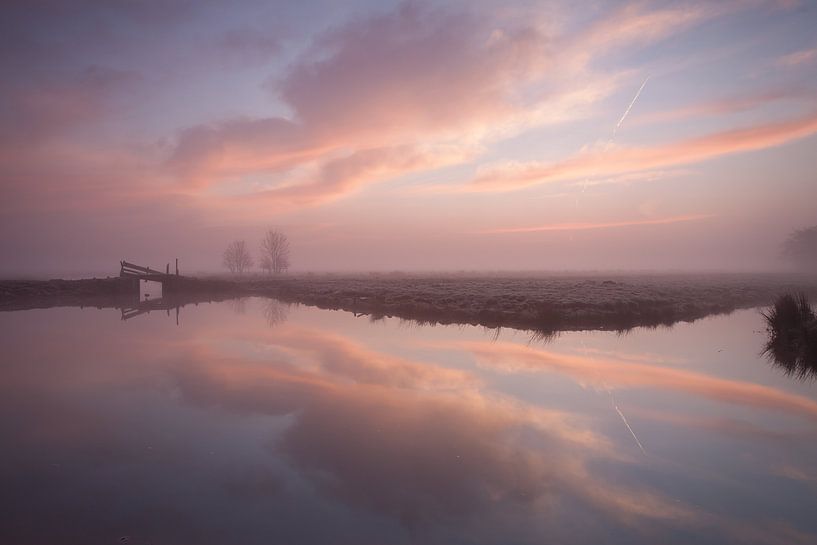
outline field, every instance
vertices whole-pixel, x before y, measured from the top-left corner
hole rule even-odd
[[[424,323],[462,323],[495,327],[507,327],[544,332],[563,330],[607,329],[623,330],[638,326],[657,326],[698,319],[713,314],[730,312],[736,309],[770,305],[779,293],[800,291],[817,298],[817,279],[805,276],[785,275],[709,274],[702,275],[636,274],[464,275],[373,275],[306,275],[267,280],[249,280],[244,282],[251,293],[273,296],[285,301],[366,314],[373,317],[395,316]]]
[[[376,318],[393,316],[422,323],[457,323],[531,330],[545,334],[562,330],[625,330],[633,327],[669,325],[679,321],[692,321],[712,314],[727,313],[736,309],[770,305],[780,293],[802,292],[812,299],[817,298],[817,278],[802,275],[756,274],[505,274],[498,275],[439,274],[312,274],[224,279],[187,280],[174,296],[180,305],[202,301],[251,296],[273,297],[285,302],[348,311]],[[134,305],[125,280],[113,278],[92,280],[0,281],[0,310],[69,306],[125,307]]]

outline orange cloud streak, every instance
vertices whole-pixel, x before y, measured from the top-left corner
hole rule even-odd
[[[634,120],[638,123],[646,123],[669,122],[696,117],[727,114],[746,111],[761,107],[765,105],[780,101],[793,100],[810,100],[814,94],[801,89],[775,89],[770,91],[726,97],[697,103],[675,109],[639,115]]]
[[[779,146],[817,133],[817,112],[801,118],[739,129],[725,131],[659,146],[642,148],[626,148],[608,147],[601,150],[578,154],[563,161],[551,164],[531,163],[500,166],[476,177],[466,188],[471,191],[507,191],[547,182],[563,181],[584,177],[607,176],[629,172],[668,167],[699,162],[725,155]]]
[[[539,226],[502,228],[479,231],[480,234],[525,233],[532,232],[586,230],[637,226],[669,224],[701,220],[713,217],[713,215],[703,214],[699,214],[646,220],[635,220],[614,222],[594,223],[584,223],[578,222],[551,224]]]
[[[698,372],[652,365],[547,352],[508,343],[471,342],[458,344],[456,348],[464,348],[470,351],[481,361],[494,367],[513,371],[520,370],[553,370],[599,387],[617,386],[627,388],[647,387],[687,393],[721,402],[782,411],[801,415],[817,421],[817,401],[769,387],[757,384],[714,377]]]

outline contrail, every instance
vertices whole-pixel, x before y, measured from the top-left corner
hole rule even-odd
[[[625,425],[630,432],[634,439],[637,445],[646,457],[646,452],[643,446],[637,437],[635,433],[627,421],[624,415],[619,408],[615,403],[613,396],[612,391],[610,392],[611,398],[611,402],[613,406],[618,413]]]
[[[606,146],[611,146],[616,136],[617,132],[621,126],[640,95],[651,75],[648,74],[637,91],[637,92],[614,128],[610,137],[607,141]],[[582,188],[582,193],[585,193],[587,186],[588,178],[585,178]],[[579,202],[578,197],[576,197],[575,204],[578,209]]]
[[[613,132],[613,138],[624,121],[628,115],[633,106],[639,97],[646,84],[650,77],[649,74],[643,82],[635,95],[616,125]]]

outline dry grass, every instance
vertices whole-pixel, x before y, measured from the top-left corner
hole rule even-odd
[[[770,305],[780,293],[792,291],[805,292],[810,298],[817,298],[817,279],[811,276],[727,274],[513,274],[491,275],[467,274],[380,274],[328,275],[307,274],[276,277],[247,277],[239,280],[211,279],[186,279],[176,295],[183,303],[257,295],[329,309],[339,309],[368,315],[374,318],[393,316],[423,323],[458,323],[529,330],[545,335],[556,331],[592,329],[623,330],[639,326],[653,327],[698,319],[712,314],[727,313],[736,309]],[[95,280],[11,281],[0,282],[0,310],[85,305],[120,307],[130,300],[127,285],[117,278]]]
[[[508,327],[544,332],[563,330],[599,329],[623,330],[638,326],[670,325],[679,321],[691,321],[712,314],[731,312],[735,309],[769,305],[779,292],[796,289],[817,297],[817,279],[805,276],[725,274],[691,275],[654,274],[650,275],[491,275],[444,275],[305,275],[244,282],[251,292],[324,308],[347,310],[376,317],[395,316],[424,323],[464,323],[494,327]]]

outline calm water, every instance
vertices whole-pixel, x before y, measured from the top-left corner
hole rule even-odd
[[[393,319],[374,323],[351,315],[251,299],[183,308],[179,322],[158,312],[121,322],[119,311],[71,308],[0,313],[1,372],[0,393],[0,543],[260,544],[543,543],[817,543],[817,383],[794,381],[758,356],[765,339],[761,317],[755,309],[658,330],[637,330],[623,336],[605,332],[567,333],[546,344],[517,331],[492,332],[473,327],[417,327]]]

